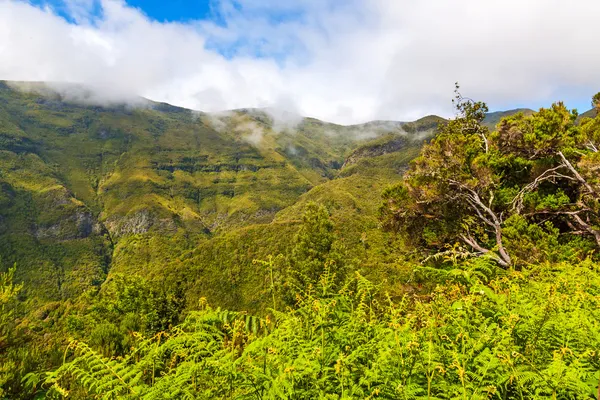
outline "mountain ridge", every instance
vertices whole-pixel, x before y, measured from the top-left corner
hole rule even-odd
[[[61,100],[54,95],[17,91],[4,82],[0,87],[0,189],[0,254],[3,258],[2,268],[18,263],[17,278],[26,282],[31,295],[41,302],[72,297],[90,288],[99,287],[109,274],[123,272],[161,277],[165,267],[199,244],[211,249],[218,245],[216,238],[243,229],[265,230],[280,211],[292,205],[304,194],[339,175],[346,158],[357,146],[390,131],[358,130],[307,118],[303,119],[293,131],[275,130],[268,116],[240,111],[214,115],[161,104],[151,107],[99,106]],[[253,273],[251,259],[243,259],[244,268]],[[397,128],[391,135],[408,135]],[[184,267],[194,269],[198,264],[189,263]],[[363,168],[362,164],[354,167],[355,172]],[[419,148],[416,141],[410,148]]]
[[[0,241],[1,269],[16,263],[21,266],[16,274],[41,302],[72,297],[88,289],[99,287],[113,273],[139,274],[163,280],[189,274],[188,294],[195,299],[210,292],[215,303],[252,309],[262,307],[260,292],[240,290],[243,285],[262,285],[262,277],[252,260],[288,250],[304,207],[312,200],[326,204],[338,229],[349,247],[364,246],[364,240],[371,240],[371,250],[360,250],[367,273],[378,275],[388,256],[378,252],[387,236],[377,229],[377,206],[382,189],[398,181],[423,144],[446,119],[431,115],[411,122],[377,121],[345,126],[296,115],[272,115],[274,110],[242,109],[219,113],[206,113],[150,101],[151,106],[131,107],[123,104],[104,107],[70,101],[55,93],[15,90],[12,83],[0,82]],[[229,287],[232,280],[242,286],[230,287],[231,297],[218,288]],[[289,232],[280,238],[276,232]]]

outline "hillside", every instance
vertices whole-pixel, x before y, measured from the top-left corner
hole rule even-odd
[[[598,115],[598,111],[595,109],[591,109],[581,113],[578,117],[578,121],[580,121],[585,118],[594,118]]]
[[[502,118],[508,117],[514,115],[518,113],[522,113],[527,116],[533,114],[534,112],[533,110],[526,108],[519,108],[515,109],[502,111],[491,112],[487,114],[485,120],[484,118],[483,124],[493,130]]]
[[[377,121],[357,125],[343,126],[269,109],[243,109],[213,114],[203,113],[138,98],[128,104],[94,105],[80,99],[93,98],[92,94],[77,86],[77,101],[40,83],[19,84],[0,82],[0,254],[4,268],[17,263],[17,279],[26,282],[26,291],[36,303],[76,297],[88,288],[97,288],[112,274],[127,273],[172,283],[186,276],[185,287],[191,302],[203,296],[221,305],[236,308],[254,309],[263,307],[264,275],[253,263],[253,259],[289,252],[304,208],[311,200],[326,205],[341,237],[368,275],[387,282],[392,254],[386,247],[387,235],[378,230],[377,209],[383,188],[398,181],[410,160],[416,156],[423,142],[432,136],[443,118],[428,116],[413,122]],[[490,114],[483,123],[489,124],[521,110]]]
[[[426,120],[413,123],[372,123],[344,127],[305,117],[292,122],[276,120],[267,110],[240,110],[216,114],[199,113],[164,104],[140,100],[135,105],[115,104],[104,107],[71,101],[41,84],[29,84],[26,91],[17,90],[15,83],[0,83],[0,170],[1,174],[0,253],[4,267],[17,263],[17,279],[25,281],[28,294],[43,301],[71,298],[87,288],[99,286],[110,273],[125,272],[161,279],[170,268],[199,269],[197,279],[188,282],[197,291],[216,291],[216,299],[224,297],[220,288],[232,279],[233,265],[251,275],[253,257],[284,250],[291,237],[305,200],[312,198],[328,202],[332,210],[348,207],[347,196],[360,204],[373,229],[378,194],[384,186],[396,180],[408,160],[415,155],[420,143],[434,132],[437,120]],[[396,141],[391,155],[381,151],[368,152],[369,146],[376,148],[381,140]],[[236,248],[221,254],[220,243],[227,237],[235,237]],[[216,265],[223,278],[215,286],[204,279],[215,272],[209,265]],[[284,215],[290,233],[281,237],[273,231],[272,220],[280,230]],[[254,232],[260,232],[265,245],[259,245],[252,237]],[[228,258],[238,253],[245,254],[242,261]],[[314,193],[327,193],[326,199]],[[208,282],[196,288],[195,282]]]
[[[482,114],[486,104],[462,100],[452,121],[431,115],[412,122],[376,121],[346,127],[271,109],[245,109],[209,114],[142,99],[100,106],[90,103],[93,94],[77,86],[78,100],[39,84],[1,83],[0,94],[0,356],[0,397],[30,399],[57,395],[73,398],[180,398],[283,397],[332,395],[351,387],[353,399],[384,394],[391,399],[433,393],[440,398],[454,398],[465,393],[527,398],[551,389],[562,398],[584,398],[597,389],[597,354],[590,352],[589,340],[597,342],[598,247],[600,243],[598,204],[598,118],[580,118],[560,102],[538,112],[519,110]],[[398,369],[398,354],[415,365]],[[574,333],[580,339],[565,344],[561,338]],[[459,359],[470,374],[455,371]],[[440,374],[432,378],[430,360]],[[395,383],[413,378],[414,386]],[[510,355],[515,366],[503,362]]]

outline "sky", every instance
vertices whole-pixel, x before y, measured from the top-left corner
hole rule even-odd
[[[600,90],[600,53],[596,47],[600,32],[600,1],[591,0],[335,0],[0,0],[0,80],[68,82],[85,84],[103,93],[103,101],[116,101],[136,95],[206,112],[253,107],[272,107],[347,125],[373,120],[412,120],[430,114],[451,116],[454,83],[458,81],[464,96],[487,102],[492,111],[522,107],[539,108],[559,99],[582,112],[590,108],[590,98]]]

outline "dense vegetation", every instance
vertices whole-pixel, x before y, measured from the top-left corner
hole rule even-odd
[[[415,155],[423,139],[435,129],[428,120],[409,124],[389,123],[346,127],[309,119],[294,119],[294,125],[282,125],[262,110],[240,110],[224,114],[211,115],[144,101],[134,107],[126,105],[96,106],[70,102],[42,85],[28,85],[24,92],[21,85],[0,82],[0,253],[4,270],[17,263],[16,280],[26,282],[25,291],[40,300],[38,305],[74,297],[101,284],[110,273],[139,273],[156,280],[172,278],[171,271],[185,272],[187,288],[226,306],[250,308],[261,307],[248,290],[232,287],[232,300],[221,293],[205,293],[217,287],[231,285],[233,274],[240,285],[257,286],[252,260],[285,247],[293,235],[274,234],[274,231],[293,232],[303,210],[283,211],[303,198],[322,195],[308,192],[313,188],[336,192],[328,200],[328,207],[345,213],[360,209],[375,229],[376,222],[371,208],[376,207],[378,191],[398,177],[396,171]],[[369,142],[380,137],[403,142],[392,153],[380,152],[370,158]],[[346,178],[325,189],[321,185],[340,173],[347,156],[364,144],[365,148],[343,172]],[[255,246],[254,240],[263,240],[262,246]]]
[[[457,90],[455,118],[448,121],[433,116],[411,123],[374,122],[360,127],[341,127],[309,119],[283,128],[264,111],[242,110],[216,117],[151,103],[141,109],[96,107],[73,104],[39,91],[19,92],[6,85],[1,88],[0,248],[5,272],[0,275],[0,398],[273,398],[600,399],[600,266],[597,255],[600,244],[599,198],[600,94],[593,98],[594,110],[581,116],[558,102],[547,109],[489,113],[486,104],[463,98]],[[119,126],[123,141],[93,136],[110,123]],[[108,147],[119,148],[111,157]]]
[[[140,337],[126,357],[107,358],[84,342],[73,341],[66,354],[69,360],[47,378],[46,383],[54,393],[75,396],[79,393],[98,394],[103,398],[373,398],[466,398],[593,398],[597,394],[600,359],[596,350],[600,344],[598,301],[600,282],[597,264],[544,266],[521,273],[513,271],[501,275],[488,260],[466,263],[450,272],[443,283],[426,297],[407,297],[397,303],[379,297],[375,286],[359,275],[337,290],[332,289],[332,275],[324,274],[314,290],[302,294],[292,311],[274,312],[263,319],[241,313],[228,312],[206,306],[188,316],[184,323],[169,331],[145,338]]]

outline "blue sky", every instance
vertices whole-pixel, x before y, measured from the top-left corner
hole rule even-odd
[[[0,79],[78,82],[103,89],[102,99],[113,99],[134,94],[194,109],[210,111],[249,107],[274,107],[325,120],[348,124],[377,119],[410,120],[430,114],[451,116],[454,82],[459,81],[464,95],[487,103],[492,111],[519,107],[540,108],[560,99],[581,111],[589,109],[590,97],[600,89],[600,52],[594,52],[600,32],[600,3],[596,0],[577,0],[578,8],[562,0],[319,0],[127,0],[0,0]]]
[[[142,10],[147,16],[154,20],[162,22],[172,22],[177,21],[182,22],[201,19],[211,19],[216,16],[211,11],[211,4],[210,0],[128,0],[127,4]],[[67,19],[72,20],[68,12],[68,1],[58,0],[32,0],[31,3],[42,7],[48,5],[52,7]],[[98,3],[95,8],[97,15],[102,11]]]
[[[228,18],[235,14],[243,15],[248,18],[255,18],[275,26],[291,22],[302,22],[305,16],[305,12],[302,2],[288,1],[284,8],[264,6],[257,2],[250,7],[244,5],[243,1],[196,0],[120,0],[129,7],[137,9],[150,20],[161,23],[171,23],[192,24],[200,22],[227,29]],[[284,62],[291,53],[299,52],[306,56],[301,43],[288,38],[286,43],[278,48],[267,46],[265,40],[249,35],[239,35],[234,38],[226,38],[207,34],[206,39],[206,48],[217,52],[226,58],[230,59],[238,55],[250,55],[257,58],[270,58],[279,63]],[[41,8],[49,8],[71,24],[81,23],[76,10],[85,9],[88,21],[93,23],[103,17],[103,9],[101,0],[30,0],[31,4]],[[332,5],[343,2],[341,0],[333,0]]]
[[[127,3],[134,7],[142,9],[146,15],[155,20],[163,22],[166,21],[185,21],[203,19],[209,19],[215,15],[211,13],[211,8],[210,1],[206,0],[130,0]]]

